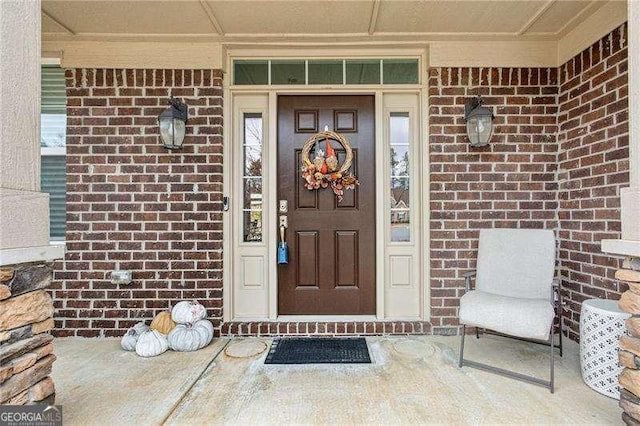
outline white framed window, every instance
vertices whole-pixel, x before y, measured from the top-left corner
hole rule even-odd
[[[415,58],[363,59],[345,59],[338,58],[313,60],[301,59],[239,59],[233,60],[233,84],[238,86],[251,85],[359,85],[397,84],[401,85],[414,84],[420,84],[419,60]]]
[[[243,113],[243,191],[244,195],[243,204],[243,242],[263,242],[263,177],[262,173],[263,121],[262,113]]]
[[[411,146],[410,141],[410,118],[408,112],[391,112],[389,118],[389,124],[390,192],[390,210],[391,242],[411,242],[410,211],[411,194],[410,181]]]
[[[57,65],[43,65],[41,71],[41,191],[50,194],[49,206],[50,220],[50,241],[64,241],[66,229],[66,88],[64,70]]]

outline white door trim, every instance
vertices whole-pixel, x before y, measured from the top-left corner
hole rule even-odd
[[[256,87],[230,86],[226,77],[224,84],[224,120],[223,185],[224,195],[230,197],[231,205],[240,201],[238,194],[234,194],[233,175],[234,155],[236,139],[236,127],[234,113],[234,96],[241,94],[260,94],[268,96],[268,126],[265,157],[273,160],[263,166],[263,175],[266,181],[274,183],[264,187],[263,237],[266,243],[268,311],[261,317],[238,317],[233,310],[234,289],[233,282],[238,276],[235,266],[234,240],[238,237],[242,221],[232,213],[233,208],[223,214],[223,321],[290,320],[291,316],[278,316],[277,311],[278,296],[276,255],[277,239],[276,227],[277,181],[276,159],[277,153],[277,99],[279,95],[374,95],[375,101],[376,189],[388,186],[383,171],[385,154],[384,133],[384,94],[415,93],[419,100],[418,146],[416,152],[416,170],[429,170],[427,121],[428,97],[427,53],[424,49],[420,58],[421,84],[402,86],[368,86],[364,87],[342,86],[292,86],[282,87],[270,86]],[[419,277],[416,283],[420,288],[420,317],[392,318],[399,320],[430,320],[429,245],[429,173],[421,172],[412,174],[412,179],[418,186],[417,208],[420,216],[415,215],[418,229],[417,242],[419,246]],[[385,191],[377,190],[376,195],[376,320],[387,320],[385,313],[385,285],[386,243],[384,233],[387,218],[385,210]],[[324,321],[328,316],[303,316],[294,316],[299,321]],[[232,60],[239,56],[245,57],[244,53],[229,51],[227,58],[227,69],[232,69]],[[354,321],[355,316],[329,316],[333,320]],[[387,56],[397,56],[397,52],[389,50]],[[371,321],[372,316],[358,317],[366,320]]]

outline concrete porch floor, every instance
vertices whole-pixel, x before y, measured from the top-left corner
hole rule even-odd
[[[114,424],[156,425],[161,424],[368,424],[620,424],[620,411],[617,401],[598,394],[585,385],[581,379],[577,344],[566,341],[564,358],[556,357],[556,392],[552,395],[546,389],[466,367],[459,369],[456,364],[459,337],[421,336],[417,337],[367,337],[373,365],[312,365],[290,366],[262,364],[267,352],[250,358],[231,358],[224,353],[225,346],[245,339],[217,339],[205,349],[190,353],[168,352],[158,357],[146,359],[120,349],[118,339],[95,339],[61,338],[55,341],[56,360],[53,375],[57,391],[56,403],[63,406],[64,423],[69,425]],[[548,375],[548,359],[545,347],[487,335],[478,340],[469,336],[465,351],[469,358],[519,370],[526,374]]]

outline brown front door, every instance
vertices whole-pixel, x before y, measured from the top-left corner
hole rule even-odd
[[[375,155],[374,96],[280,96],[278,100],[278,199],[288,201],[288,226],[286,238],[290,254],[289,265],[278,265],[278,314],[286,315],[375,315]],[[315,133],[323,131],[325,126],[350,140],[354,155],[352,170],[361,183],[355,190],[345,190],[344,199],[340,204],[330,188],[311,191],[304,187],[301,178],[301,151],[306,140]],[[338,160],[342,163],[345,151],[337,150]],[[324,141],[319,145],[324,149]]]

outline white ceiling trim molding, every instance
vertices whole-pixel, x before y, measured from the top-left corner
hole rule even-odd
[[[208,18],[217,34],[220,35],[224,35],[224,32],[215,15],[213,11],[207,2],[203,0],[201,0],[200,3],[201,6]]]
[[[260,56],[265,58],[285,55],[289,57],[330,57],[338,48],[351,52],[354,57],[377,55],[384,50],[387,56],[402,56],[408,53],[429,46],[429,66],[439,67],[448,66],[509,67],[538,67],[557,66],[556,60],[557,42],[467,42],[397,43],[356,43],[313,45],[292,45],[232,44],[209,42],[188,43],[180,42],[122,42],[76,41],[56,42],[44,41],[43,52],[62,52],[60,65],[64,68],[96,67],[101,68],[131,68],[154,69],[158,68],[177,69],[224,69],[223,50],[243,48],[253,56]]]
[[[59,27],[64,30],[65,33],[72,36],[76,35],[76,32],[67,25],[55,17],[50,13],[48,12],[43,8],[41,9],[42,15],[43,15],[54,23]]]
[[[368,31],[369,35],[373,35],[375,33],[376,25],[379,14],[380,2],[382,0],[374,0],[370,19]]]
[[[429,44],[430,59],[428,64],[432,67],[552,67],[557,66],[556,49],[557,43],[552,41],[541,42],[520,41],[522,42],[435,42]]]
[[[337,34],[333,33],[303,34],[226,34],[222,35],[213,33],[207,34],[159,34],[113,33],[109,34],[97,33],[79,33],[73,36],[57,33],[44,33],[43,41],[57,42],[78,41],[121,42],[181,42],[192,43],[207,42],[297,45],[304,45],[334,43],[396,43],[401,42],[405,43],[422,44],[437,41],[461,41],[468,42],[485,41],[489,42],[552,41],[557,41],[557,36],[548,34],[524,34],[518,37],[516,33],[503,32],[499,33],[414,33],[402,32],[392,33],[377,32],[372,35],[365,33],[347,33]]]
[[[77,42],[73,41],[61,43],[44,41],[42,45],[42,51],[53,52],[61,51],[61,67],[66,68],[124,68],[147,69],[219,69],[223,68],[222,57],[222,43],[212,43],[131,42]]]
[[[593,14],[600,8],[608,1],[596,0],[592,0],[589,5],[574,16],[561,28],[555,33],[561,38],[577,27],[585,18]]]
[[[520,32],[470,32],[400,32],[378,31],[372,22],[372,33],[367,32],[333,33],[328,32],[316,33],[221,33],[214,32],[208,33],[127,33],[123,32],[117,33],[102,33],[82,32],[66,33],[56,32],[43,32],[43,40],[48,41],[73,39],[74,40],[129,40],[160,41],[164,40],[179,41],[204,41],[219,40],[230,41],[246,39],[259,40],[265,39],[295,42],[296,40],[323,39],[344,39],[356,37],[365,37],[372,41],[388,38],[412,38],[422,42],[438,39],[453,38],[460,41],[489,40],[514,41],[528,40],[551,41],[557,41],[558,37],[556,33],[540,32],[529,32],[521,34]]]
[[[558,41],[557,58],[558,67],[563,64],[623,23],[627,21],[627,1],[610,1],[605,4],[590,16],[588,17]]]
[[[548,0],[532,17],[518,32],[518,35],[522,35],[526,33],[532,25],[536,23],[545,13],[557,0]]]

